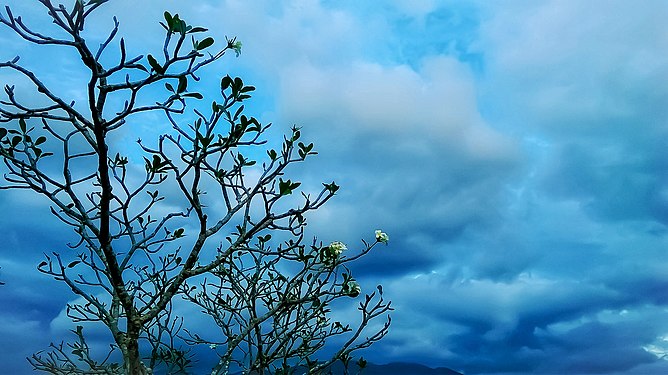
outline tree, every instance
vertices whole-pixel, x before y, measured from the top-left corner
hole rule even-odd
[[[0,153],[6,169],[4,189],[27,189],[50,200],[50,212],[75,233],[77,240],[67,252],[46,254],[37,270],[67,285],[79,299],[67,306],[68,316],[76,323],[104,324],[113,339],[108,356],[98,359],[86,340],[83,324],[76,327],[74,344],[52,344],[50,351],[38,352],[29,359],[35,369],[55,373],[149,373],[161,366],[169,371],[186,368],[193,359],[192,346],[207,345],[219,355],[213,374],[241,370],[245,373],[289,373],[300,366],[315,374],[339,360],[347,365],[353,352],[381,339],[388,331],[389,319],[366,335],[371,320],[393,310],[383,298],[382,288],[363,296],[347,265],[365,255],[378,243],[387,243],[388,235],[378,230],[372,242],[364,242],[356,254],[343,244],[304,240],[308,215],[333,197],[339,188],[334,182],[323,184],[323,189],[314,195],[299,191],[301,183],[285,177],[289,167],[315,154],[313,143],[302,142],[300,129],[294,126],[276,151],[263,138],[269,126],[246,114],[244,104],[256,88],[228,75],[220,79],[220,98],[202,107],[203,95],[192,87],[199,83],[201,71],[233,50],[238,56],[242,45],[233,37],[218,47],[205,28],[189,25],[177,14],[164,13],[165,40],[159,53],[129,57],[124,38],[118,38],[119,22],[114,16],[110,34],[94,50],[85,37],[86,20],[109,0],[75,0],[68,6],[40,0],[61,38],[37,32],[7,5],[0,21],[23,40],[36,45],[54,45],[76,52],[89,76],[85,103],[64,100],[57,87],[47,87],[35,72],[21,64],[19,56],[0,64],[0,70],[18,72],[35,90],[34,96],[21,96],[13,85],[6,85],[0,111]],[[160,114],[165,131],[152,142],[138,141],[136,149],[110,142],[110,136],[150,113]],[[189,302],[219,326],[220,333],[198,332],[188,328],[192,318],[176,317],[172,306]],[[331,305],[338,299],[359,298],[360,319],[353,327],[330,318]],[[333,355],[324,360],[319,352],[334,336],[342,336]]]

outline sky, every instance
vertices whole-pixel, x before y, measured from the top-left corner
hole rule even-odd
[[[373,363],[404,361],[447,367],[468,374],[668,374],[668,297],[668,27],[668,2],[662,0],[630,1],[607,0],[465,1],[411,0],[363,1],[344,0],[242,1],[113,0],[101,9],[87,31],[93,41],[109,30],[115,14],[130,50],[160,49],[162,12],[178,13],[190,23],[207,27],[219,42],[232,35],[244,43],[241,56],[227,56],[202,77],[216,86],[224,74],[238,75],[258,90],[249,108],[262,123],[274,122],[276,132],[297,124],[306,138],[314,141],[319,155],[294,172],[308,186],[333,180],[343,187],[335,198],[310,218],[310,230],[324,240],[341,240],[352,246],[381,228],[390,235],[390,245],[376,250],[355,267],[355,275],[366,291],[380,283],[395,307],[390,334],[363,354]],[[0,279],[6,283],[0,290],[0,362],[16,373],[27,370],[24,357],[63,337],[71,326],[64,317],[64,303],[73,299],[65,287],[35,272],[43,253],[63,248],[68,238],[43,201],[17,191],[0,191],[2,242]],[[59,50],[26,45],[0,27],[0,60],[9,60],[17,55],[70,98],[82,97],[75,84],[82,76],[80,62]],[[26,19],[43,19],[44,11],[36,1],[3,1]],[[124,136],[151,135],[151,125],[139,124]],[[17,78],[0,71],[2,84]]]

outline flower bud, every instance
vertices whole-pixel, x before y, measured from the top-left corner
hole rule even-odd
[[[376,242],[377,241],[386,244],[388,244],[389,240],[389,236],[385,233],[380,230],[376,230],[375,233]]]

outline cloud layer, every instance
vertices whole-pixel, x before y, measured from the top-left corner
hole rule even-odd
[[[343,186],[340,195],[311,219],[313,232],[325,240],[341,240],[351,244],[381,228],[390,234],[391,242],[357,267],[356,275],[367,289],[381,281],[396,305],[391,334],[364,355],[375,362],[408,361],[451,368],[470,374],[572,373],[605,374],[658,374],[668,372],[668,363],[657,358],[666,345],[668,294],[668,158],[664,150],[668,132],[668,34],[663,26],[668,7],[664,1],[544,1],[534,2],[390,1],[381,5],[351,1],[204,1],[191,6],[175,1],[145,1],[138,5],[118,0],[99,16],[101,20],[117,14],[129,42],[135,37],[140,45],[154,41],[148,32],[166,9],[183,14],[191,22],[208,26],[219,41],[226,35],[238,35],[245,45],[241,58],[226,60],[221,74],[239,74],[259,88],[257,99],[251,106],[263,121],[276,123],[278,131],[298,123],[306,137],[314,140],[320,155],[295,173],[310,187],[334,179]],[[12,247],[28,257],[6,249],[2,254],[2,278],[8,282],[0,295],[3,319],[24,332],[25,346],[37,349],[62,308],[63,298],[35,296],[36,290],[57,288],[55,283],[20,276],[35,265],[44,247],[62,243],[53,221],[34,228],[29,214],[2,220]],[[34,54],[1,33],[0,38],[28,58]],[[16,201],[0,195],[4,212],[17,211]],[[0,339],[7,343],[19,335],[8,327]],[[12,0],[9,4],[31,14],[37,9]],[[211,72],[210,85],[214,91],[221,72]],[[4,356],[19,369],[16,352]],[[103,23],[90,31],[101,34]]]

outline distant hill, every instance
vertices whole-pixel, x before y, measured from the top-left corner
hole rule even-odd
[[[378,365],[369,363],[360,375],[464,375],[456,371],[444,367],[432,368],[420,364],[410,363],[399,362],[381,365]],[[343,374],[343,365],[339,362],[332,367],[332,374],[336,375]],[[357,366],[352,364],[349,373],[352,375],[357,375]],[[305,371],[301,372],[297,371],[297,374],[304,374]]]
[[[419,364],[413,363],[397,362],[388,364],[380,365],[368,363],[366,367],[362,372],[361,375],[462,375],[462,374],[446,367],[432,368]],[[332,371],[333,375],[343,374],[343,364],[339,362],[333,366]],[[350,374],[353,375],[357,374],[357,366],[351,363]]]
[[[423,365],[412,363],[389,363],[391,364],[382,365],[368,364],[362,373],[362,375],[462,375],[462,374],[453,370],[444,367],[432,368]]]

